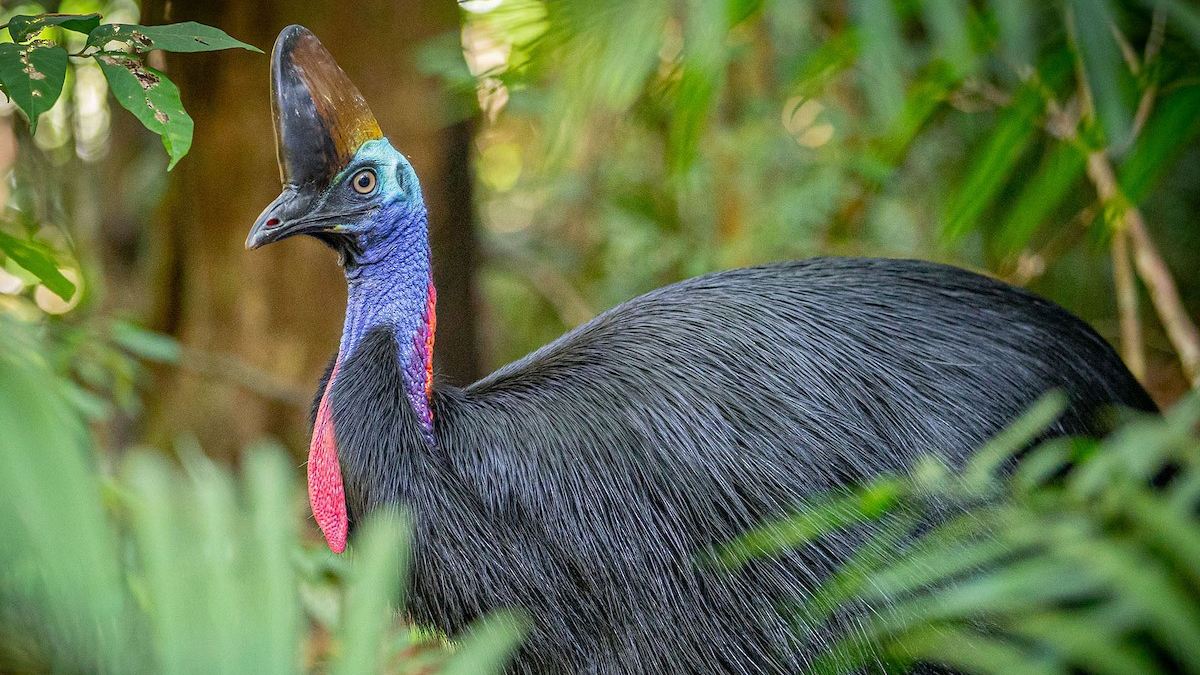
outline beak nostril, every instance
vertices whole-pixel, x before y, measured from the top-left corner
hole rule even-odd
[[[270,228],[276,227],[280,224],[280,220],[277,218],[269,218],[265,223],[265,227]]]

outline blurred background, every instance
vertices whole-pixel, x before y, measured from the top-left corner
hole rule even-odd
[[[1029,287],[1084,317],[1124,352],[1160,403],[1170,403],[1188,387],[1178,350],[1139,271],[1124,215],[1089,170],[1088,153],[1099,150],[1177,287],[1176,310],[1189,324],[1200,311],[1200,36],[1189,3],[1114,2],[790,0],[586,1],[576,0],[365,0],[352,5],[304,1],[66,0],[3,4],[5,13],[100,12],[106,21],[157,23],[199,20],[269,52],[278,29],[293,22],[311,27],[361,88],[387,133],[418,169],[431,210],[439,300],[438,371],[443,380],[463,385],[630,297],[690,275],[773,260],[828,255],[915,257],[951,262]],[[94,62],[72,63],[67,90],[33,138],[10,106],[0,118],[0,170],[8,172],[6,228],[26,228],[51,247],[80,290],[69,302],[57,298],[9,264],[0,275],[0,310],[50,327],[59,364],[110,450],[143,442],[166,448],[186,436],[221,458],[264,436],[280,438],[301,457],[310,393],[340,334],[345,284],[330,252],[306,237],[250,254],[242,248],[247,227],[278,191],[269,105],[268,56],[236,50],[151,57],[179,86],[196,128],[193,152],[168,174],[159,140],[113,103]],[[1072,49],[1086,57],[1073,73]]]
[[[1190,0],[366,0],[351,3],[304,0],[79,0],[4,2],[0,19],[49,11],[102,14],[105,22],[157,24],[197,20],[269,52],[278,30],[294,22],[311,27],[361,89],[390,139],[416,166],[430,207],[438,307],[437,372],[442,381],[463,385],[637,294],[700,273],[775,260],[826,255],[913,257],[953,263],[1029,288],[1086,319],[1115,346],[1161,405],[1171,405],[1200,379],[1200,9]],[[94,60],[72,59],[61,100],[43,116],[35,134],[12,104],[0,104],[0,238],[9,254],[0,258],[0,446],[10,500],[0,514],[2,531],[26,532],[0,548],[0,561],[22,561],[33,579],[45,563],[65,591],[60,624],[72,624],[82,597],[96,618],[175,597],[179,613],[144,614],[204,640],[176,644],[210,653],[210,638],[238,641],[224,605],[202,626],[187,608],[224,595],[203,590],[224,584],[253,594],[285,589],[262,602],[263,616],[308,616],[305,664],[321,662],[336,628],[346,563],[325,552],[307,525],[300,485],[311,395],[340,335],[346,288],[332,251],[303,236],[250,254],[242,247],[250,224],[279,190],[269,99],[268,55],[231,51],[146,56],[178,85],[196,128],[192,152],[169,172],[161,140],[118,105]],[[189,590],[176,572],[224,531],[210,522],[213,504],[223,504],[245,560],[263,565],[260,578],[234,567]],[[0,656],[38,653],[37,629],[5,631],[27,613],[8,590],[30,588],[18,566],[0,567]],[[216,466],[237,467],[250,502],[238,511],[230,475]],[[85,37],[51,27],[42,37],[79,50]],[[46,285],[57,273],[76,286],[62,298]],[[187,662],[166,638],[158,663]],[[298,623],[279,628],[285,655]],[[391,595],[379,567],[373,596]],[[383,544],[377,559],[395,561],[395,544]],[[243,451],[264,439],[277,440],[274,450]],[[40,556],[21,558],[17,543],[28,541]],[[1177,438],[1195,424],[1176,418]],[[35,275],[30,261],[52,261]]]

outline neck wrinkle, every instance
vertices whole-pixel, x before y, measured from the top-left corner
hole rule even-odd
[[[435,298],[424,211],[395,222],[386,240],[373,242],[366,251],[368,263],[347,271],[348,300],[338,359],[344,365],[352,356],[354,351],[370,331],[382,327],[390,331],[396,342],[398,363],[404,380],[405,393],[420,423],[427,442],[434,443],[431,401],[432,387],[432,349],[436,321]]]

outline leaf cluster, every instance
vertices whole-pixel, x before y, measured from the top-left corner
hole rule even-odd
[[[93,59],[100,67],[115,98],[147,128],[160,136],[170,158],[169,170],[189,151],[194,124],[183,107],[178,89],[165,74],[145,63],[144,54],[153,50],[176,52],[202,52],[238,48],[261,53],[258,48],[235,39],[219,29],[194,22],[152,26],[132,24],[102,24],[100,14],[41,14],[13,16],[7,25],[13,42],[0,44],[0,88],[28,119],[31,131],[36,132],[39,117],[54,105],[63,90],[70,57]],[[53,34],[53,29],[86,35],[86,45],[81,51],[69,54],[61,44],[45,38]]]
[[[187,153],[192,143],[193,121],[183,107],[178,87],[164,73],[146,64],[145,56],[149,51],[198,52],[238,48],[262,53],[255,47],[237,40],[219,29],[193,22],[154,26],[102,23],[100,14],[44,14],[12,16],[6,25],[12,42],[0,42],[0,90],[27,118],[31,133],[36,133],[39,119],[58,102],[68,76],[71,59],[91,60],[100,68],[116,101],[151,131],[160,136],[169,157],[168,171]],[[0,231],[0,253],[65,301],[73,298],[77,286],[61,272],[56,253],[43,242]],[[86,36],[86,43],[79,52],[67,53],[65,32]]]
[[[796,613],[808,624],[831,620],[847,606],[865,607],[859,628],[828,646],[811,670],[818,673],[857,672],[863,668],[905,669],[915,663],[934,663],[973,673],[1155,673],[1200,672],[1200,394],[1192,394],[1161,418],[1136,419],[1105,440],[1058,439],[1024,450],[1063,408],[1053,397],[1040,403],[1011,429],[977,452],[960,474],[932,462],[908,477],[897,477],[856,494],[819,501],[809,513],[773,525],[730,547],[734,561],[804,544],[859,522],[879,523],[877,536]],[[814,523],[812,514],[832,511],[848,515]],[[882,490],[891,497],[886,502],[871,498]]]
[[[152,451],[130,451],[110,479],[99,467],[83,418],[69,402],[29,328],[0,317],[7,340],[0,348],[0,479],[0,526],[6,534],[0,541],[0,670],[7,672],[177,672],[332,673],[409,672],[419,666],[412,630],[397,630],[393,609],[401,602],[408,554],[405,520],[389,512],[368,523],[345,562],[302,547],[299,529],[303,504],[294,469],[281,449],[266,444],[246,451],[239,478],[205,459],[198,449],[181,443],[182,468]],[[457,651],[433,655],[448,673],[496,673],[521,635],[520,620],[498,615],[480,623]]]

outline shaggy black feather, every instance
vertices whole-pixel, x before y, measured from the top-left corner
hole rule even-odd
[[[401,504],[416,522],[407,608],[416,620],[454,634],[489,611],[518,607],[535,625],[511,669],[522,673],[771,673],[800,671],[820,647],[861,620],[850,611],[833,628],[791,624],[784,608],[804,598],[857,544],[858,536],[828,537],[810,548],[734,571],[696,565],[696,556],[765,520],[791,512],[808,498],[911,467],[921,457],[934,455],[954,466],[1051,388],[1066,391],[1071,404],[1050,434],[1097,434],[1106,430],[1105,411],[1112,405],[1152,411],[1155,406],[1107,343],[1084,323],[1046,300],[979,275],[927,262],[866,259],[816,259],[706,275],[663,288],[627,302],[465,389],[437,386],[434,403],[437,447],[428,447],[406,398],[392,334],[378,329],[342,364],[331,396],[351,524],[375,507]]]

